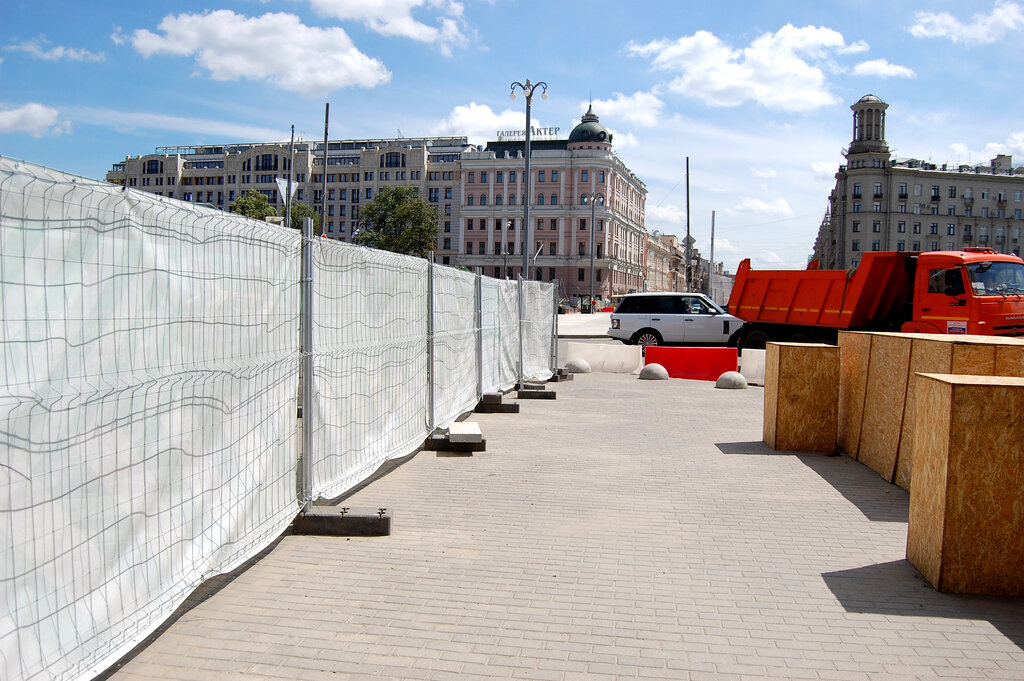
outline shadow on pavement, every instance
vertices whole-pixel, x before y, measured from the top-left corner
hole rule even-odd
[[[909,515],[909,492],[889,483],[866,466],[844,455],[832,456],[801,453],[796,456],[806,465],[861,511],[869,520],[883,522],[907,522]]]
[[[1017,598],[946,594],[937,592],[906,559],[846,570],[821,574],[826,584],[847,612],[901,616],[950,618],[986,621],[1024,651],[1024,598]]]

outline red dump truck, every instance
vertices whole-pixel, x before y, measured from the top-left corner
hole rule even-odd
[[[865,252],[856,271],[814,269],[814,263],[808,270],[752,270],[748,258],[739,265],[729,302],[729,312],[746,322],[730,341],[740,347],[763,348],[768,341],[817,342],[836,343],[838,330],[860,330],[1024,336],[1024,260],[1015,255],[1000,254],[988,248],[969,248],[959,251],[907,252]]]

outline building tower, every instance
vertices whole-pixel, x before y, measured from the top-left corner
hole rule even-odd
[[[885,138],[885,118],[888,105],[876,96],[868,93],[850,107],[853,112],[853,138],[848,151],[848,156],[864,153],[875,154],[887,161],[889,157],[889,150]]]

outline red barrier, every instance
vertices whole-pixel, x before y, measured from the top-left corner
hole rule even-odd
[[[724,372],[738,370],[738,352],[736,348],[720,347],[676,347],[648,346],[645,350],[644,364],[658,363],[665,368],[670,377],[701,380],[716,381]]]

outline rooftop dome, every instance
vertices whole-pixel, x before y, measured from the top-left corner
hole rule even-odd
[[[592,112],[592,104],[588,109],[587,113],[583,115],[580,124],[574,127],[570,133],[568,139],[568,143],[580,143],[593,142],[610,144],[612,140],[612,135],[604,126],[599,123],[599,119],[597,115]]]
[[[872,94],[866,94],[857,102],[858,104],[865,103],[881,103],[882,101],[880,98]]]

